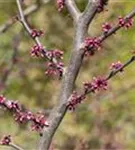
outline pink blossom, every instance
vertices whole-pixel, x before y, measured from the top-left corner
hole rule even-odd
[[[76,105],[82,102],[82,100],[86,99],[85,98],[85,95],[81,94],[83,95],[80,94],[80,96],[75,90],[72,94],[70,99],[67,105],[67,108],[70,110],[75,110]]]
[[[84,85],[84,90],[86,94],[88,91],[96,92],[93,90],[95,90],[92,83],[90,82],[86,82],[82,85]]]
[[[43,47],[38,45],[34,45],[31,49],[31,55],[33,56],[37,56],[37,57],[41,56],[41,53],[43,49]]]
[[[45,72],[46,75],[51,76],[59,74],[61,76],[63,73],[63,66],[64,66],[62,62],[59,62],[55,64],[53,62],[49,62],[47,65],[47,68]]]
[[[101,77],[94,77],[92,83],[91,81],[92,86],[92,90],[96,91],[97,89],[97,91],[102,90],[107,90],[107,84],[108,86],[106,79],[105,79]]]
[[[33,114],[30,112],[25,111],[27,112],[20,112],[22,111],[15,113],[14,118],[15,116],[15,121],[17,121],[19,123],[27,123],[25,122],[29,121],[33,119]]]
[[[104,11],[104,6],[107,5],[107,2],[103,1],[104,0],[99,0],[98,7],[97,8],[97,12],[100,13],[100,12]]]
[[[118,62],[114,63],[111,64],[110,69],[112,70],[116,70],[120,69],[123,65],[119,60]],[[121,71],[122,71],[122,70],[121,69]]]
[[[18,102],[10,100],[7,100],[6,102],[5,96],[4,98],[1,94],[0,99],[1,102],[0,105],[6,108],[11,112],[12,112],[12,113],[14,117],[16,122],[17,121],[19,123],[24,123],[31,122],[32,124],[31,128],[36,130],[36,131],[42,130],[44,126],[48,127],[49,125],[44,115],[40,113],[33,114],[33,113],[27,110],[23,110],[21,106],[21,105],[18,104]],[[6,142],[7,141],[8,143],[8,138],[5,138],[2,143]],[[38,130],[37,129],[38,127]]]
[[[40,132],[43,128],[44,126],[48,127],[49,125],[47,121],[46,120],[45,116],[41,113],[36,113],[38,114],[34,115],[33,120],[33,122],[31,126],[32,130],[34,130],[38,132]]]
[[[56,0],[57,5],[59,13],[61,10],[62,12],[62,8],[63,9],[65,4],[65,0]]]
[[[88,50],[92,48],[96,49],[100,49],[101,47],[101,43],[100,39],[96,37],[92,38],[88,38],[90,37],[86,38],[84,42],[85,44],[85,48]]]
[[[0,95],[0,104],[4,104],[5,100],[6,100],[4,96],[2,95]]]
[[[109,23],[107,22],[102,25],[102,29],[104,33],[108,33],[112,27],[113,26]]]
[[[46,56],[47,56],[51,59],[55,58],[58,59],[63,59],[63,51],[62,51],[58,49],[53,49],[55,50],[50,50],[46,52]]]
[[[20,111],[21,108],[20,107],[18,103],[18,102],[10,100],[9,100],[5,102],[6,107],[10,110],[12,110],[16,112]]]
[[[96,89],[98,91],[102,89],[105,90],[107,89],[107,82],[104,78],[98,77],[94,77],[92,82],[85,82],[84,85],[84,91],[87,95],[87,92],[96,92]]]
[[[33,29],[31,33],[32,38],[39,37],[42,35],[43,35],[43,31],[41,30]]]
[[[120,16],[118,19],[119,19],[119,26],[121,27],[125,27],[127,29],[133,25],[133,19],[131,18],[124,18]]]
[[[9,135],[7,136],[5,136],[1,139],[0,144],[3,145],[9,145],[11,142],[11,136]]]

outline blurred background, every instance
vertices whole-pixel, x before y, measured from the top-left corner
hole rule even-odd
[[[131,150],[135,150],[135,144],[134,140],[135,136],[135,70],[133,63],[129,67],[109,81],[109,87],[107,91],[95,93],[88,96],[86,101],[78,106],[74,112],[68,112],[58,129],[53,139],[52,146],[56,150],[121,150],[119,149]],[[58,101],[57,97],[59,93],[61,82],[57,77],[47,77],[45,74],[45,66],[46,62],[41,58],[34,58],[30,56],[30,49],[34,44],[18,21],[9,28],[4,33],[0,33],[0,78],[1,82],[0,87],[0,93],[9,99],[17,100],[25,107],[33,112],[43,110],[47,116],[49,112]],[[44,30],[44,35],[41,39],[42,43],[49,49],[57,48],[64,51],[64,62],[66,66],[69,59],[72,46],[74,32],[72,20],[65,8],[60,14],[57,10],[55,1],[54,0],[38,7],[38,10],[28,16],[27,19],[30,25],[35,28]],[[135,26],[134,26],[128,30],[122,29],[113,35],[104,42],[101,50],[93,56],[87,57],[84,61],[76,83],[76,89],[82,88],[83,82],[87,81],[91,81],[93,77],[99,75],[104,76],[108,74],[110,64],[117,61],[126,62],[132,55],[131,51],[135,50]],[[0,136],[11,134],[15,143],[22,146],[27,150],[35,150],[39,136],[37,132],[31,131],[29,125],[22,126],[17,124],[9,113],[1,109],[0,114]],[[94,37],[100,35],[102,31],[101,25],[106,22],[111,22],[115,25],[118,20],[118,16],[123,16],[129,13],[135,6],[135,0],[110,0],[108,7],[101,13],[96,16],[89,28],[89,35]],[[14,0],[0,0],[0,27],[8,21],[6,20],[13,21],[15,15],[18,11]],[[78,7],[83,11],[87,3],[87,0],[78,0],[77,3]],[[24,9],[25,9],[40,1],[32,0],[24,1]],[[0,146],[0,150],[10,150],[11,148]],[[15,58],[13,63],[13,58]]]

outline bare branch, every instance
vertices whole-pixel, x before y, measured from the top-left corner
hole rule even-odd
[[[77,21],[81,13],[77,6],[76,5],[75,1],[73,0],[65,0],[65,4],[70,14],[75,22]]]
[[[50,1],[52,0],[41,0],[41,4],[40,5],[38,4],[34,4],[30,6],[24,10],[24,15],[25,17],[33,13],[39,9],[39,7],[40,7],[45,4],[49,2]],[[8,29],[18,20],[14,18],[17,18],[15,17],[19,15],[17,15],[12,17],[11,16],[11,20],[10,18],[7,22],[0,26],[0,34],[4,33],[4,32],[8,30],[6,29]]]
[[[19,12],[19,19],[24,27],[25,27],[26,31],[30,34],[28,35],[31,35],[31,31],[32,32],[25,19],[22,8],[21,4],[21,0],[16,0]]]
[[[11,143],[7,146],[9,146],[16,150],[25,150],[23,149],[17,145],[13,143]]]
[[[20,21],[24,27],[26,31],[27,31],[31,38],[32,29],[31,31],[31,29],[27,23],[25,19],[25,18],[22,8],[21,4],[21,0],[16,0],[17,5],[18,7],[19,13],[19,17]],[[41,46],[42,44],[40,42],[38,37],[37,37],[33,39],[35,40],[33,41],[35,41],[37,45]]]

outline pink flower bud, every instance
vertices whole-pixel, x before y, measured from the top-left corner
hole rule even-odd
[[[120,16],[118,19],[119,19],[119,26],[121,27],[125,27],[126,29],[130,28],[133,24],[133,19],[131,18],[124,18]]]
[[[115,63],[113,63],[111,64],[110,69],[110,70],[114,70],[114,71],[119,69],[124,65],[119,61]],[[121,71],[122,71],[122,70],[121,69]]]
[[[9,145],[11,142],[11,136],[9,135],[7,136],[5,136],[1,139],[0,144],[3,145]]]
[[[41,30],[39,30],[33,29],[31,33],[32,38],[39,37],[42,35],[43,35],[43,31]]]
[[[102,29],[104,33],[108,33],[112,27],[111,24],[106,22],[106,24],[105,22],[102,26]]]
[[[66,0],[56,0],[57,5],[59,13],[60,12],[61,12],[64,7],[65,3],[64,1]]]

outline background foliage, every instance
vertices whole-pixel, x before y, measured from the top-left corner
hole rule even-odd
[[[96,94],[89,95],[85,103],[81,104],[74,112],[67,113],[54,138],[53,145],[55,150],[79,150],[81,141],[83,141],[89,149],[100,149],[109,143],[113,146],[118,149],[122,148],[127,150],[131,150],[135,149],[134,136],[135,138],[135,122],[134,118],[135,110],[135,80],[134,63],[129,67],[110,81],[109,82],[109,88],[107,91]],[[13,45],[14,39],[19,33],[20,39],[19,50],[17,56],[17,62],[14,66],[12,71],[6,83],[6,87],[1,91],[7,98],[17,100],[26,107],[34,112],[42,110],[47,114],[58,101],[57,96],[58,96],[61,82],[58,78],[52,78],[48,77],[44,74],[45,70],[45,61],[40,59],[31,57],[30,54],[30,49],[33,43],[24,30],[20,23],[16,23],[7,31],[0,35],[0,64],[1,76],[6,68],[9,66],[13,51]],[[35,12],[26,19],[36,28],[43,29],[45,33],[41,40],[48,49],[57,48],[64,51],[64,61],[66,65],[70,56],[70,52],[72,48],[73,34],[74,34],[72,20],[65,9],[61,14],[57,10],[54,1],[42,6],[37,12]],[[94,76],[101,75],[107,75],[109,66],[113,62],[119,61],[124,62],[131,56],[131,52],[135,47],[135,26],[127,31],[122,29],[112,36],[103,44],[103,48],[95,55],[85,59],[75,87],[81,88],[83,81],[90,81]],[[14,141],[18,144],[29,150],[34,150],[33,147],[37,145],[38,133],[30,131],[29,126],[20,126],[15,123],[10,115],[4,111],[0,111],[0,137],[4,134],[10,134],[14,137]],[[97,15],[96,18],[89,27],[89,35],[93,36],[100,35],[102,23],[108,21],[114,24],[117,22],[118,16],[126,14],[132,10],[135,4],[134,0],[126,1],[128,0],[119,0],[115,1],[111,0],[106,11]],[[0,25],[17,13],[17,9],[15,1],[8,0],[0,2]],[[83,10],[88,1],[78,0],[78,6]],[[29,0],[25,3],[25,7],[27,7],[36,1],[32,0]],[[0,147],[1,150],[6,150],[11,149],[6,147]]]

